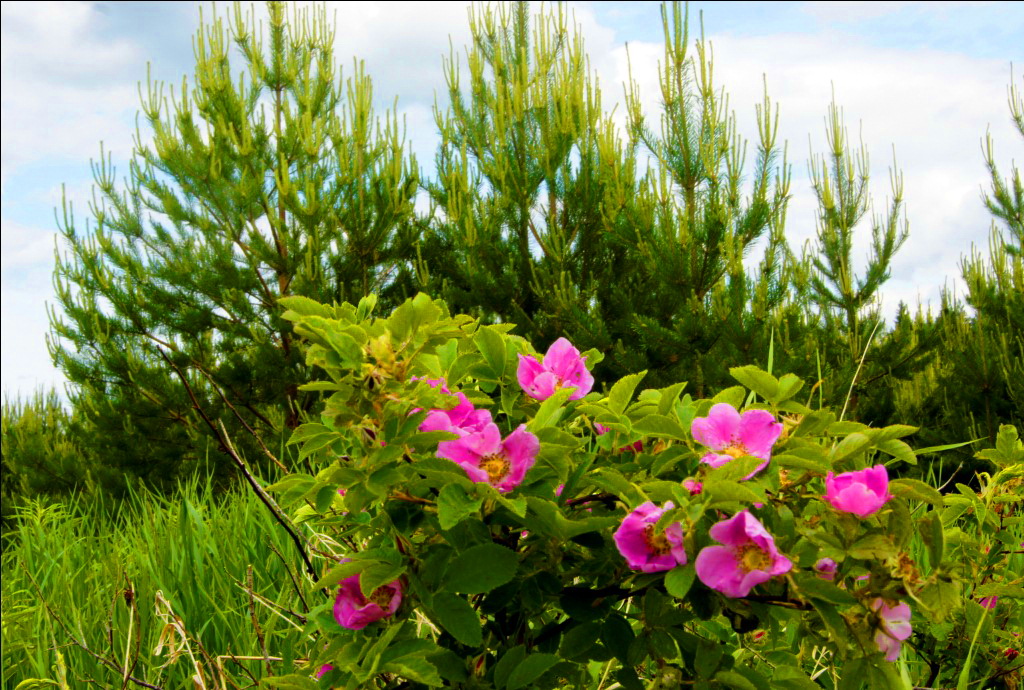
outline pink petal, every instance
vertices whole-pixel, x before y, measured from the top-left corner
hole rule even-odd
[[[731,518],[717,522],[709,529],[709,535],[720,543],[735,547],[739,547],[752,541],[752,537],[767,537],[770,541],[771,537],[759,522],[749,511],[743,510]]]
[[[897,661],[900,653],[901,643],[891,637],[882,630],[878,630],[875,635],[874,639],[879,650],[885,654],[885,659],[890,662]]]
[[[741,420],[739,413],[729,403],[718,403],[711,408],[707,417],[693,419],[691,426],[691,432],[696,440],[703,445],[713,450],[722,450],[732,445],[738,434]]]
[[[875,494],[880,497],[883,503],[887,501],[891,496],[888,491],[888,486],[889,480],[885,466],[880,464],[862,471],[862,479],[865,486]]]
[[[832,504],[839,510],[855,514],[860,517],[866,517],[876,512],[881,508],[885,501],[863,484],[852,484],[833,496]]]
[[[478,465],[481,457],[499,452],[501,448],[501,438],[500,431],[496,425],[492,423],[484,427],[481,431],[469,433],[459,439],[451,441],[443,441],[438,444],[437,456],[449,459],[459,464]]]
[[[536,378],[545,371],[540,362],[535,357],[519,354],[519,364],[517,370],[517,379],[521,388],[531,397],[537,398],[534,383]],[[547,397],[551,397],[549,392]]]
[[[509,491],[521,484],[527,471],[534,466],[540,448],[539,439],[533,434],[526,430],[526,425],[522,424],[513,431],[502,443],[502,453],[510,464],[510,470],[507,476],[503,478],[497,487],[501,491]]]
[[[705,585],[730,597],[743,597],[750,592],[742,589],[742,573],[734,550],[726,546],[711,545],[704,548],[698,554],[695,561],[695,567],[697,576]]]
[[[582,362],[579,350],[572,345],[566,338],[560,337],[550,346],[543,359],[543,368],[564,380],[569,380],[577,371]]]
[[[745,411],[740,420],[738,432],[739,441],[750,454],[766,459],[770,457],[772,447],[781,434],[784,426],[775,420],[774,416],[764,410],[753,409]]]
[[[709,452],[702,457],[700,461],[707,464],[713,468],[717,468],[721,467],[734,459],[732,456],[728,455]]]

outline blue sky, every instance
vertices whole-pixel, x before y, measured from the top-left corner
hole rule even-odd
[[[911,237],[895,263],[893,280],[886,286],[882,307],[891,314],[898,302],[936,304],[943,285],[957,290],[958,259],[974,245],[985,248],[990,223],[979,199],[986,180],[979,140],[990,130],[1001,166],[1024,162],[1024,144],[1011,130],[1005,101],[1011,62],[1019,85],[1024,66],[1024,3],[800,2],[721,2],[690,4],[692,36],[701,16],[716,59],[716,80],[728,91],[741,133],[751,139],[755,130],[753,105],[760,101],[763,78],[781,111],[780,136],[787,139],[794,177],[788,227],[790,242],[797,247],[814,236],[813,204],[806,173],[807,154],[824,149],[823,120],[833,91],[855,138],[859,132],[872,155],[872,191],[879,211],[884,205],[893,150],[904,175]],[[91,181],[89,162],[103,143],[123,175],[135,132],[139,80],[145,80],[148,61],[154,78],[178,85],[193,66],[192,41],[202,3],[138,2],[2,3],[2,200],[2,386],[5,395],[27,395],[40,386],[63,385],[45,350],[46,304],[53,301],[54,212],[64,183],[81,228],[85,224]],[[421,165],[429,166],[437,140],[431,114],[435,93],[444,90],[440,56],[467,41],[466,3],[388,3],[327,3],[338,19],[338,58],[348,72],[354,54],[365,60],[382,109],[396,97]],[[580,26],[609,108],[621,97],[628,55],[648,108],[657,113],[657,67],[662,36],[658,2],[579,2],[568,5]],[[871,229],[866,224],[855,248],[863,255]]]

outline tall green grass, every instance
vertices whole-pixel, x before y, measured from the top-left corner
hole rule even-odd
[[[303,588],[288,535],[276,525],[256,496],[238,491],[216,497],[209,484],[192,483],[168,499],[146,492],[133,494],[115,510],[94,499],[73,498],[50,506],[32,502],[20,509],[12,529],[5,534],[2,561],[2,688],[67,686],[112,688],[125,686],[124,674],[103,664],[74,642],[72,636],[137,679],[165,688],[222,687],[214,669],[219,667],[245,687],[255,679],[291,666],[292,648],[302,636],[299,617],[306,609],[293,581]],[[197,665],[202,669],[203,685],[192,684]],[[255,598],[246,591],[250,565]],[[257,660],[235,660],[221,655],[261,657]],[[24,682],[32,678],[56,681],[42,684]],[[285,659],[265,661],[264,656]]]

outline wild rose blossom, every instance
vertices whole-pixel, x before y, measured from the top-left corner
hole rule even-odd
[[[565,337],[557,339],[551,346],[540,362],[533,356],[519,354],[519,363],[517,371],[517,379],[524,392],[532,398],[543,401],[551,397],[558,389],[571,387],[575,389],[568,399],[578,400],[590,392],[594,384],[594,378],[585,366],[585,358]]]
[[[334,669],[333,665],[329,664],[323,664],[317,672],[315,676],[317,680],[321,679],[321,678]]]
[[[991,610],[995,608],[997,604],[999,597],[997,596],[989,596],[978,599],[978,604],[983,607]]]
[[[670,570],[678,565],[686,564],[687,559],[683,543],[682,523],[676,522],[668,525],[663,532],[655,533],[654,527],[665,511],[675,508],[673,502],[667,502],[662,509],[649,501],[640,505],[625,517],[613,536],[617,547],[631,569],[652,573]]]
[[[793,564],[777,550],[773,538],[749,511],[743,510],[731,518],[716,523],[708,530],[711,537],[722,544],[705,547],[698,555],[695,562],[696,574],[703,583],[729,597],[736,598],[747,596],[753,587],[767,581],[772,577],[788,572]]]
[[[400,606],[402,599],[402,584],[397,580],[378,588],[367,598],[361,593],[359,573],[345,579],[340,584],[333,609],[334,618],[342,627],[352,630],[359,630],[376,621],[394,614]]]
[[[888,477],[885,465],[877,465],[870,468],[835,475],[830,471],[825,478],[826,489],[825,500],[838,511],[851,513],[863,518],[876,513],[892,496],[888,490]]]
[[[877,612],[879,619],[879,627],[874,638],[879,650],[884,653],[887,661],[893,662],[897,660],[900,654],[901,642],[910,637],[912,630],[910,622],[911,616],[911,609],[906,603],[900,602],[891,606],[881,598],[876,598],[870,605],[871,609]]]
[[[783,427],[768,411],[753,409],[741,414],[729,403],[719,403],[712,406],[707,416],[694,419],[691,425],[691,432],[696,441],[710,449],[700,460],[714,468],[720,467],[737,458],[745,456],[754,456],[764,460],[744,479],[750,479],[766,467],[770,460],[772,447],[782,433]]]
[[[419,427],[420,431],[426,432],[435,431],[445,431],[461,436],[474,431],[479,431],[485,426],[493,421],[490,411],[485,409],[476,409],[462,392],[451,393],[444,378],[434,379],[422,379],[418,377],[411,377],[412,381],[422,380],[443,393],[454,396],[457,400],[457,404],[450,409],[434,409],[428,412],[426,417]],[[418,412],[420,407],[412,411]]]
[[[526,473],[534,464],[540,447],[538,438],[521,425],[502,441],[498,426],[490,422],[480,430],[468,432],[457,440],[439,442],[437,456],[451,460],[464,469],[472,481],[491,484],[500,492],[510,491],[522,483]]]

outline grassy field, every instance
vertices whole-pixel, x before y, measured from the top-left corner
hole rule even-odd
[[[144,493],[132,496],[117,512],[81,500],[23,509],[12,531],[5,534],[2,560],[3,604],[2,654],[3,688],[60,687],[123,687],[125,667],[133,678],[166,688],[222,687],[210,669],[223,668],[226,675],[251,682],[279,665],[300,638],[304,604],[294,583],[299,579],[287,533],[277,528],[265,507],[250,493],[235,492],[215,497],[209,485],[192,484],[170,499]],[[191,684],[199,667],[202,684]]]

